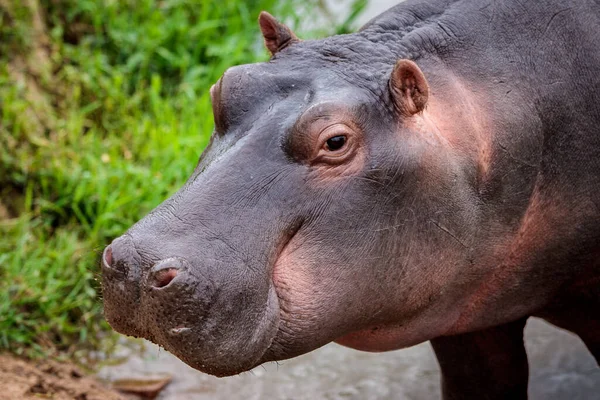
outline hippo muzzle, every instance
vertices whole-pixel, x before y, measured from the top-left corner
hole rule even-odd
[[[117,331],[130,336],[146,338],[159,344],[194,368],[218,376],[226,376],[250,369],[262,362],[264,354],[274,338],[279,320],[277,295],[273,289],[267,290],[268,296],[258,296],[259,301],[247,301],[245,291],[232,296],[231,284],[226,291],[212,274],[201,272],[202,268],[195,268],[189,260],[180,256],[157,258],[139,255],[134,240],[129,233],[116,239],[105,250],[102,257],[103,291],[106,321]],[[236,312],[247,313],[253,321],[244,321],[244,316],[236,317]]]

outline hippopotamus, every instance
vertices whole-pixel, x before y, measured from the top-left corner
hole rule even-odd
[[[260,13],[259,26],[271,56],[268,62],[230,67],[211,89],[215,130],[195,169],[181,189],[109,245],[102,255],[104,314],[115,331],[155,342],[194,368],[219,377],[239,374],[263,363],[291,358],[333,342],[363,351],[378,352],[400,349],[430,340],[441,369],[443,399],[526,399],[529,368],[522,333],[528,317],[536,316],[577,334],[600,361],[600,46],[600,0],[563,1],[476,0],[409,0],[379,15],[355,33],[304,41],[268,13]]]

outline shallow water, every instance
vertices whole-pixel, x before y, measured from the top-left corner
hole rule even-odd
[[[404,350],[375,354],[356,351],[333,344],[298,358],[256,368],[251,372],[228,378],[217,378],[195,371],[167,352],[147,343],[145,351],[139,352],[122,348],[122,352],[129,353],[127,361],[120,365],[103,367],[98,374],[100,378],[110,381],[116,379],[143,377],[166,374],[173,376],[173,381],[157,399],[164,400],[186,399],[195,400],[277,399],[312,400],[362,400],[367,399],[380,400],[403,399],[418,400],[436,399],[440,397],[438,366],[430,346],[426,343]],[[591,400],[600,399],[600,369],[581,341],[576,336],[553,327],[539,320],[531,319],[526,327],[526,345],[530,361],[530,400]]]

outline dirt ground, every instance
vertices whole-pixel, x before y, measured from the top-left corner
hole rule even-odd
[[[130,399],[106,387],[98,381],[85,375],[80,369],[71,364],[47,360],[33,361],[26,361],[4,354],[0,354],[0,400],[42,399],[65,400],[126,400]]]

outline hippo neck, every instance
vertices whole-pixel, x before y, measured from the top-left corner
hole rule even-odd
[[[532,117],[536,113],[525,105],[515,108],[505,99],[508,94],[515,99],[524,97],[526,82],[521,82],[522,87],[510,86],[500,80],[504,73],[503,59],[499,59],[492,72],[475,57],[469,60],[453,56],[462,50],[460,40],[444,27],[452,17],[453,8],[437,9],[437,4],[424,5],[420,14],[405,7],[387,13],[366,25],[358,34],[365,40],[372,42],[379,59],[385,60],[390,70],[397,59],[409,59],[415,61],[423,71],[429,82],[431,92],[427,109],[409,124],[412,129],[419,129],[437,139],[447,153],[461,165],[463,178],[468,181],[478,199],[479,209],[478,223],[486,228],[477,230],[476,236],[467,241],[476,272],[481,278],[480,285],[475,285],[463,306],[463,311],[448,332],[454,334],[473,328],[474,315],[483,328],[496,322],[485,317],[492,299],[505,306],[508,314],[519,315],[537,306],[549,296],[533,286],[517,285],[516,281],[537,265],[531,258],[535,250],[549,245],[535,242],[540,229],[535,227],[550,225],[538,206],[544,195],[538,191],[537,185],[540,174],[542,128],[540,120]],[[548,292],[554,290],[550,277],[540,276],[540,281]],[[522,299],[523,295],[517,290],[528,290],[529,301],[524,304],[515,304],[516,299]],[[494,250],[482,248],[494,242]],[[512,134],[520,131],[527,133],[518,137]],[[477,76],[487,76],[485,81],[478,80]]]

